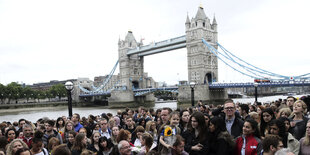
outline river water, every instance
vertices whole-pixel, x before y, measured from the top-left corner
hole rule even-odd
[[[56,119],[61,116],[68,116],[68,111],[67,107],[63,106],[65,107],[40,107],[36,108],[16,109],[11,109],[7,110],[1,109],[0,112],[0,122],[4,121],[8,121],[12,122],[17,121],[21,118],[34,122],[43,117],[47,117],[51,119]],[[106,107],[83,107],[81,108],[73,108],[73,113],[78,113],[82,116],[81,117],[85,116],[86,117],[91,114],[94,115],[100,115],[103,113],[111,113],[115,115],[118,109],[109,109]],[[172,108],[173,110],[178,108],[177,107],[177,102],[167,102],[163,103],[156,103],[154,107],[153,107],[155,110],[159,108],[168,107]],[[277,96],[260,97],[259,96],[258,101],[263,103],[267,102],[271,102],[279,99],[280,98],[284,99],[288,96],[277,95]],[[246,103],[252,103],[254,102],[254,98],[241,98],[239,99],[234,99],[235,102]],[[294,97],[300,97],[305,95],[297,95]],[[121,109],[119,110],[123,110],[125,109]]]

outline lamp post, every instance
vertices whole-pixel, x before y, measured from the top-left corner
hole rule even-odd
[[[190,82],[191,94],[191,102],[193,108],[194,106],[194,90],[196,83],[194,82]]]
[[[257,98],[258,94],[257,91],[258,83],[256,82],[254,83],[255,91],[255,103],[257,103]]]
[[[65,84],[65,87],[68,93],[68,104],[69,118],[73,117],[72,116],[72,101],[71,92],[73,89],[73,83],[71,81],[67,81]]]

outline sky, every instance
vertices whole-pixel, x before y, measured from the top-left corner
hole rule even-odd
[[[218,42],[231,52],[250,63],[263,69],[287,76],[294,76],[309,73],[310,63],[309,59],[310,53],[309,40],[310,32],[309,9],[310,1],[306,0],[203,0],[115,0],[111,1],[95,0],[90,1],[74,0],[55,0],[51,1],[43,0],[15,0],[11,1],[0,0],[0,83],[5,84],[12,82],[22,82],[28,84],[86,77],[92,80],[96,76],[101,76],[109,73],[118,59],[118,39],[124,40],[128,30],[132,31],[138,42],[142,37],[144,45],[180,36],[185,34],[185,23],[187,14],[190,18],[195,17],[199,6],[202,5],[207,16],[212,20],[215,15],[218,25]],[[175,84],[180,80],[187,80],[187,52],[185,48],[164,53],[144,57],[144,71],[156,81]],[[219,82],[244,82],[253,80],[234,71],[219,61]]]

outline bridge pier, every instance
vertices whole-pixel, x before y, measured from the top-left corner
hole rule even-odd
[[[203,103],[211,104],[215,104],[215,105],[219,104],[223,104],[225,99],[229,98],[228,97],[226,90],[224,88],[212,89],[210,90],[208,85],[196,85],[194,89],[195,89],[194,93],[195,103],[199,100],[202,100]],[[179,92],[178,97],[178,102],[181,104],[190,104],[191,102],[191,89],[189,85],[182,85],[178,87]]]
[[[154,106],[155,102],[155,98],[153,94],[148,94],[144,96],[134,96],[134,92],[131,90],[116,90],[111,92],[111,97],[108,98],[109,106],[117,108],[121,107],[122,108],[124,107],[137,108],[140,106],[149,107]]]

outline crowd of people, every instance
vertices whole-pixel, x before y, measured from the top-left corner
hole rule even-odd
[[[105,155],[109,154],[114,155],[129,155],[133,154],[144,155],[154,155],[158,154],[169,155],[229,155],[233,154],[238,155],[252,155],[256,154],[267,155],[297,154],[305,155],[310,154],[310,121],[308,121],[309,98],[305,97],[298,99],[290,96],[283,100],[280,99],[274,102],[266,104],[262,104],[258,102],[253,104],[244,104],[236,103],[230,99],[226,100],[223,104],[215,106],[198,102],[197,106],[173,110],[167,107],[155,110],[142,107],[134,110],[127,108],[123,111],[119,110],[116,115],[109,113],[103,113],[99,115],[90,114],[87,118],[83,117],[76,113],[70,118],[63,116],[54,121],[46,117],[40,118],[35,122],[22,119],[15,122],[9,122],[3,121],[0,125],[0,155]]]

